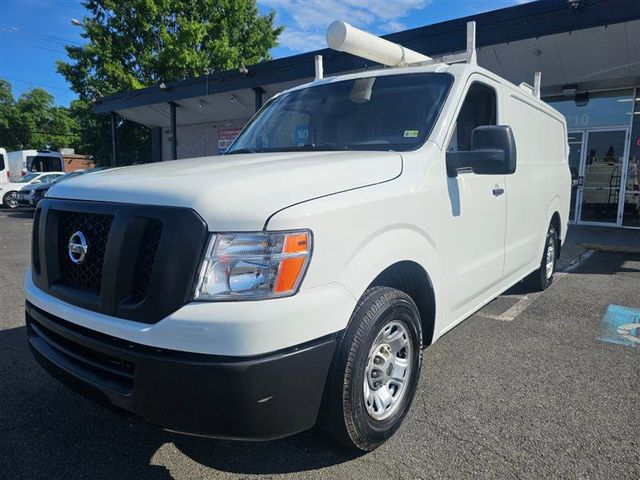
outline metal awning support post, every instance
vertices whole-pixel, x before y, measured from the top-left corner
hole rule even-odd
[[[253,89],[255,93],[255,110],[256,112],[262,107],[263,103],[263,95],[266,91],[261,87],[254,87]]]
[[[171,159],[176,161],[177,157],[177,133],[176,110],[177,106],[175,102],[169,102],[170,110],[170,125],[172,138],[171,147]]]
[[[112,143],[111,148],[111,167],[117,167],[117,133],[116,131],[117,115],[114,111],[110,113]]]

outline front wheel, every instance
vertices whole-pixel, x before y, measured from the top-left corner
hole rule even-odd
[[[13,209],[18,207],[17,192],[15,191],[11,191],[7,193],[6,193],[3,198],[3,205],[7,207],[8,208]]]
[[[325,389],[321,414],[318,423],[320,427],[339,441],[351,447],[366,451],[374,450],[392,436],[400,426],[411,405],[418,382],[422,356],[422,337],[420,317],[412,298],[400,291],[386,287],[374,287],[366,291],[356,307],[347,328],[340,338]]]
[[[542,291],[549,287],[553,281],[553,276],[555,272],[558,248],[559,240],[556,228],[550,224],[545,241],[545,246],[539,268],[525,279],[526,283],[533,289],[537,291]]]

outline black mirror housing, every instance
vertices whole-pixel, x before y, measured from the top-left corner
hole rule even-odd
[[[459,169],[470,168],[477,174],[500,175],[511,174],[515,173],[517,161],[515,140],[510,126],[494,125],[476,127],[472,133],[472,145],[470,151],[448,152],[446,156],[447,172],[448,176],[453,177],[457,176]]]
[[[478,154],[473,162],[472,168],[475,173],[482,174],[513,174],[516,170],[517,158],[515,141],[512,130],[509,126],[497,125],[479,126],[474,129],[472,135],[472,151]]]

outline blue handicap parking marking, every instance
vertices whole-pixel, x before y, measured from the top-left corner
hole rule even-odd
[[[615,344],[633,347],[640,347],[640,309],[634,309],[617,305],[609,305],[601,324],[602,333],[598,340]]]

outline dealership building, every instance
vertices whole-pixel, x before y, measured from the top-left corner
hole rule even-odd
[[[571,218],[574,223],[640,228],[640,0],[542,0],[391,34],[384,38],[430,56],[440,56],[465,50],[467,21],[476,21],[477,63],[516,84],[533,82],[535,72],[542,71],[542,97],[567,118],[570,168],[574,179]],[[118,116],[149,127],[152,133],[152,161],[159,161],[221,154],[259,107],[278,92],[314,80],[314,56],[322,54],[325,76],[380,67],[362,58],[327,49],[320,50],[208,75],[100,98],[95,105],[95,113],[111,116],[114,158],[118,152],[116,122]]]

